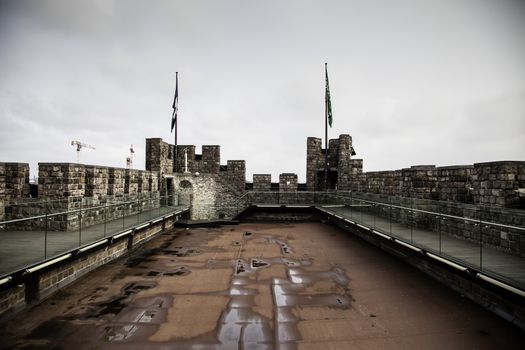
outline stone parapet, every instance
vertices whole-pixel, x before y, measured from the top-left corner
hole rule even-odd
[[[161,173],[173,173],[174,154],[174,146],[170,144],[165,142],[160,138],[147,138],[146,141],[146,170],[153,171],[157,171]]]
[[[339,148],[341,144],[340,140],[338,139],[330,139],[328,145],[328,155],[329,169],[333,168],[337,168],[339,164]]]
[[[511,208],[516,208],[520,206],[520,199],[518,189],[525,189],[525,161],[498,161],[496,162],[475,163],[472,173],[472,194],[474,203],[484,205],[493,205]]]
[[[307,188],[310,192],[316,190],[317,178],[317,173],[320,168],[322,168],[322,164],[324,164],[322,148],[322,139],[313,137],[308,137],[307,142],[307,159],[306,178]]]
[[[362,167],[359,168],[358,163],[352,162],[351,158],[354,154],[352,143],[352,137],[347,134],[342,134],[336,139],[332,139],[328,141],[328,149],[322,149],[322,141],[320,138],[310,137],[307,140],[307,158],[306,181],[306,189],[310,191],[320,190],[324,190],[326,186],[332,189],[348,189],[351,185],[351,174],[361,171]],[[328,179],[325,179],[325,170],[328,160]]]
[[[253,190],[256,191],[270,191],[271,189],[271,174],[254,174],[253,177]]]
[[[239,194],[243,192],[245,188],[246,174],[246,165],[244,160],[228,160],[227,163],[226,170],[220,173],[221,177],[225,183],[229,184],[234,191]]]
[[[131,195],[139,193],[139,178],[140,180],[139,170],[133,169],[127,169],[126,168],[125,173],[124,194],[130,194]]]
[[[177,145],[177,172],[183,173],[187,168],[187,172],[192,173],[201,172],[200,165],[200,160],[202,159],[202,155],[196,155],[196,147],[193,145]]]
[[[85,173],[86,175],[85,165],[76,163],[39,163],[39,177],[38,181],[39,187],[39,197],[47,199],[83,196],[85,195]]]
[[[216,174],[219,172],[220,164],[220,146],[216,145],[202,145],[202,154],[197,154],[195,145],[177,145],[177,172],[182,173],[186,170],[190,173]]]
[[[279,175],[279,192],[296,192],[298,188],[298,179],[297,174],[293,173],[283,173]]]
[[[426,199],[438,199],[437,188],[437,171],[435,165],[417,165],[409,168],[401,169],[401,175],[403,183],[402,194],[403,196],[408,197]]]
[[[85,192],[85,197],[95,197],[99,199],[106,197],[108,190],[108,181],[109,171],[108,167],[97,166],[93,165],[86,165],[85,168],[86,173],[85,176],[86,183]]]
[[[219,172],[220,162],[220,146],[216,145],[202,145],[202,156],[200,170],[201,173],[206,173],[215,174]]]
[[[30,198],[29,177],[29,165],[26,163],[21,163],[7,162],[5,163],[0,163],[0,198],[4,198],[5,202],[9,202],[21,198]]]
[[[29,165],[26,163],[0,162],[0,221],[5,218],[5,206],[11,202],[30,197],[29,174]]]
[[[107,195],[116,196],[123,195],[125,187],[125,179],[126,175],[125,173],[126,169],[122,168],[108,168],[108,186]]]
[[[437,191],[439,195],[439,200],[446,201],[452,201],[464,203],[473,203],[472,198],[472,179],[473,165],[460,165],[456,166],[437,167],[437,177],[438,181],[437,186]]]
[[[152,192],[157,192],[160,190],[160,186],[159,182],[160,180],[159,173],[157,172],[150,171],[149,174],[149,178],[148,180],[150,184],[149,191]]]

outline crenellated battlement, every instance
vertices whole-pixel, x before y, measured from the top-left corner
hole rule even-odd
[[[307,157],[306,180],[306,186],[309,191],[332,189],[346,189],[349,185],[349,175],[362,172],[362,160],[355,160],[351,158],[355,153],[352,143],[352,137],[347,134],[341,134],[338,139],[331,139],[328,143],[328,150],[322,148],[322,141],[320,138],[310,137],[307,140]]]
[[[523,208],[525,202],[521,196],[525,188],[525,161],[499,161],[455,166],[437,167],[433,165],[419,165],[396,170],[363,172],[363,160],[351,158],[355,155],[350,134],[342,134],[336,139],[329,140],[328,150],[322,148],[322,139],[308,136],[306,158],[306,184],[300,184],[296,173],[281,173],[277,182],[272,182],[271,174],[253,174],[253,183],[246,183],[246,162],[242,160],[228,160],[224,166],[220,164],[220,145],[202,145],[202,152],[198,154],[194,145],[178,145],[176,153],[174,146],[158,138],[146,138],[146,171],[141,170],[72,163],[39,163],[38,175],[38,185],[30,185],[29,180],[29,165],[25,163],[0,163],[0,220],[6,219],[9,205],[20,201],[53,200],[65,199],[66,203],[77,203],[79,198],[92,204],[125,197],[171,195],[181,187],[180,182],[184,179],[194,184],[201,191],[206,191],[206,185],[214,189],[201,202],[201,206],[218,207],[243,195],[246,191],[267,192],[286,192],[335,190],[359,192],[401,197],[447,201],[460,203],[510,208]],[[17,213],[10,209],[9,218],[15,218]],[[328,165],[325,173],[325,166],[328,158]],[[71,204],[62,209],[70,209]]]

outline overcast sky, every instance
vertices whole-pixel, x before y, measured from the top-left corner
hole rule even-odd
[[[96,146],[96,150],[83,150],[81,163],[124,167],[130,143],[136,148],[134,167],[144,169],[145,138],[160,137],[173,144],[170,123],[176,70],[179,74],[179,144],[196,144],[221,144],[221,164],[228,159],[246,159],[248,181],[254,173],[271,173],[275,182],[281,172],[296,172],[304,183],[307,136],[324,137],[324,62],[328,62],[334,123],[329,132],[330,139],[347,132],[352,135],[358,158],[364,158],[364,171],[397,169],[418,164],[452,165],[497,160],[525,160],[525,1],[488,0],[254,1],[245,0],[171,1],[52,1],[0,0],[0,161],[29,162],[35,175],[37,162],[76,162],[76,154],[70,140],[78,140]]]

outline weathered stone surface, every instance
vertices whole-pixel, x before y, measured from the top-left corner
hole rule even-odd
[[[308,137],[307,147],[306,189],[311,190],[325,190],[324,173],[326,160],[325,155],[328,151],[329,171],[328,178],[328,187],[332,189],[400,196],[412,198],[429,199],[512,208],[518,208],[523,205],[523,198],[520,203],[518,189],[525,189],[525,162],[519,161],[504,161],[481,163],[470,165],[450,166],[437,168],[433,165],[419,165],[399,170],[387,171],[362,172],[363,161],[359,159],[351,159],[352,145],[351,135],[340,135],[338,139],[330,140],[328,150],[323,149],[321,138]],[[337,172],[337,185],[332,184],[335,172]]]
[[[297,174],[293,173],[281,173],[279,177],[279,192],[296,192],[298,187],[298,179]]]
[[[520,205],[520,199],[517,190],[520,188],[525,188],[525,181],[523,180],[525,172],[525,162],[521,161],[501,161],[497,162],[492,162],[478,163],[474,164],[471,177],[473,203],[478,204],[507,207],[508,208],[518,208]]]
[[[245,187],[246,169],[245,160],[228,160],[225,170],[223,166],[223,168],[219,173],[219,175],[222,179],[223,184],[228,185],[235,194],[240,195],[244,192]]]
[[[25,163],[0,162],[0,222],[5,218],[5,206],[12,202],[22,199],[30,198],[29,177],[29,165]]]
[[[116,196],[123,195],[125,186],[125,170],[127,169],[121,168],[108,168],[108,190],[106,194]]]
[[[270,191],[271,189],[271,174],[254,174],[253,177],[253,190],[256,191]]]
[[[472,194],[472,179],[473,165],[465,165],[463,166],[450,166],[437,168],[438,187],[439,199],[445,201],[451,201],[465,203],[473,203]]]
[[[213,175],[214,184],[211,193],[219,198],[211,201],[205,194],[201,202],[217,207],[227,206],[246,194],[246,164],[244,160],[229,160],[226,165],[220,165],[220,145],[202,145],[202,154],[196,154],[194,145],[177,145],[177,172],[173,174],[174,166],[174,146],[158,138],[146,139],[146,171],[69,163],[39,163],[38,201],[46,200],[45,205],[29,198],[29,166],[23,163],[0,163],[0,219],[25,217],[89,207],[99,206],[124,200],[133,201],[144,198],[153,202],[159,197],[159,193],[172,196],[172,202],[183,178]],[[524,204],[517,190],[525,188],[525,162],[515,161],[503,161],[437,168],[433,165],[420,165],[398,170],[363,172],[363,159],[352,159],[353,148],[351,135],[343,134],[336,139],[329,140],[328,150],[322,149],[322,139],[309,137],[307,141],[307,153],[306,184],[297,184],[297,174],[280,174],[279,183],[272,183],[270,174],[255,174],[249,188],[257,192],[277,193],[325,190],[325,167],[327,154],[329,167],[328,178],[329,189],[420,199],[436,199],[447,202],[472,204],[496,207],[517,208]],[[49,229],[68,229],[97,222],[96,216],[79,219],[77,215],[63,215],[50,224]],[[132,206],[125,210],[105,210],[105,215],[115,218],[141,209]],[[22,224],[24,229],[39,228],[36,222]],[[264,200],[270,203],[276,200],[270,193]],[[290,201],[301,201],[299,196],[291,196]],[[205,217],[203,208],[197,217]],[[188,173],[184,174],[186,162],[186,153]],[[217,214],[217,210],[205,209],[212,213]],[[24,205],[11,203],[24,201]],[[198,190],[207,192],[199,185]]]
[[[161,174],[165,173],[169,173],[173,172],[174,146],[165,142],[160,138],[147,138],[146,141],[146,170],[160,172]]]
[[[135,195],[138,193],[139,185],[139,170],[133,169],[127,169],[125,170],[125,174],[124,193],[127,194],[131,195]]]
[[[86,178],[86,172],[85,165],[76,163],[39,163],[39,197],[47,199],[54,199],[68,197],[85,196]]]
[[[99,166],[89,165],[85,165],[86,174],[85,179],[86,183],[85,196],[90,197],[95,197],[100,199],[106,197],[108,190],[108,168]]]
[[[343,134],[337,139],[330,139],[328,145],[328,150],[323,149],[321,139],[313,137],[307,138],[307,158],[306,181],[306,187],[308,191],[325,190],[324,174],[326,162],[326,153],[328,153],[328,170],[331,172],[337,172],[335,179],[330,179],[329,183],[335,180],[337,184],[332,184],[333,189],[346,190],[350,188],[353,174],[357,174],[362,172],[362,162],[351,160],[353,148],[351,135]]]

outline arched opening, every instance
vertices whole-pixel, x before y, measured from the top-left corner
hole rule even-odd
[[[193,185],[192,187],[191,181],[190,183],[188,180],[185,180],[181,181],[181,182],[179,186],[182,189],[192,189]]]

